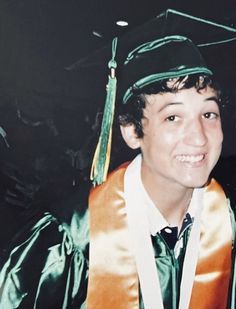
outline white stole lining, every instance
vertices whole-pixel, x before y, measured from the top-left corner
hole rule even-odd
[[[151,240],[149,225],[146,208],[147,204],[145,198],[147,194],[141,182],[141,155],[138,155],[131,163],[126,170],[124,178],[124,191],[128,220],[128,224],[130,229],[131,239],[133,247],[132,248],[136,263],[142,297],[145,309],[164,309],[163,304],[161,290],[156,266],[153,248]],[[192,198],[191,203],[197,203],[197,211],[189,238],[184,261],[180,296],[179,309],[188,309],[190,301],[192,289],[198,257],[200,234],[200,215],[202,207],[202,199],[203,189],[195,189]]]

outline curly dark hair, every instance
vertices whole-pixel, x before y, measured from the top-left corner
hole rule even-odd
[[[121,125],[134,124],[136,133],[139,138],[143,138],[143,130],[142,125],[143,111],[145,107],[147,102],[146,95],[162,93],[170,92],[173,93],[183,89],[188,89],[194,87],[199,91],[207,87],[208,86],[216,90],[219,98],[219,103],[221,100],[222,92],[218,84],[214,81],[212,77],[208,75],[195,74],[195,75],[184,76],[174,79],[164,80],[151,84],[141,89],[133,89],[133,95],[126,104],[118,104],[117,114],[118,118],[118,124]]]

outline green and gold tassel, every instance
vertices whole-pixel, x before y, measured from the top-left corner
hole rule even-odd
[[[92,164],[90,178],[92,181],[94,186],[102,183],[106,180],[109,167],[111,151],[112,137],[112,130],[114,115],[116,95],[117,81],[115,74],[115,70],[117,66],[115,59],[117,46],[117,38],[114,38],[112,44],[112,59],[109,61],[108,66],[110,70],[110,74],[108,78],[108,83],[106,89],[107,92],[103,116],[101,130],[98,143],[95,152]]]

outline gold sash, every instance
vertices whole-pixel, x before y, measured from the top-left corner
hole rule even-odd
[[[130,251],[130,242],[128,230],[127,216],[125,210],[123,180],[127,165],[126,163],[117,170],[112,173],[104,184],[93,189],[90,195],[89,201],[90,209],[90,255],[89,278],[87,301],[87,309],[139,309],[138,277],[133,254]],[[225,309],[226,307],[231,265],[232,239],[232,231],[227,203],[223,190],[213,179],[204,195],[204,207],[201,224],[200,250],[190,305],[191,309],[205,308]]]
[[[199,308],[204,309],[225,309],[227,305],[228,291],[231,271],[232,255],[232,229],[230,220],[230,216],[225,195],[219,184],[214,180],[207,186],[204,198],[204,206],[201,216],[201,224],[200,249],[191,299],[190,304],[190,309],[195,309]]]

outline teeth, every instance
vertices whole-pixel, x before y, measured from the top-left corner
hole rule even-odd
[[[202,160],[203,160],[204,156],[203,154],[199,155],[180,155],[176,156],[176,159],[180,161],[181,162],[186,162],[193,163],[198,162]]]

